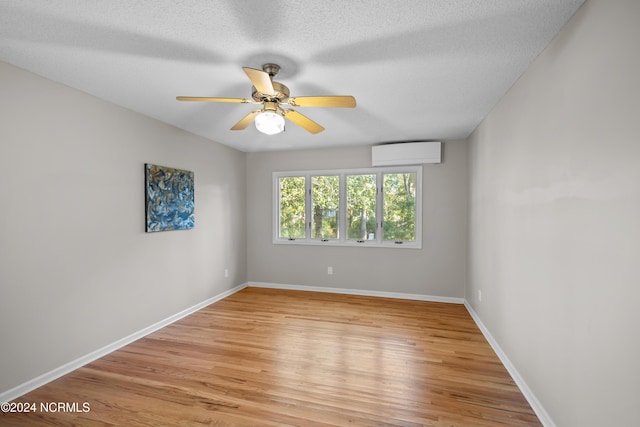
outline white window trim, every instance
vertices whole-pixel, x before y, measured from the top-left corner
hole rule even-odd
[[[393,248],[404,249],[422,249],[422,166],[413,166],[379,167],[373,168],[326,170],[285,171],[272,173],[272,199],[273,215],[272,228],[272,243],[286,245],[333,246]],[[347,239],[344,230],[346,230],[346,175],[377,174],[377,186],[380,192],[382,188],[382,177],[384,173],[388,174],[399,173],[416,173],[416,208],[415,241],[404,241],[400,244],[395,242],[382,240],[381,222],[383,215],[381,197],[376,205],[377,231],[375,240],[366,240],[362,242]],[[311,238],[311,231],[308,224],[311,208],[309,201],[309,192],[311,188],[311,178],[315,175],[338,175],[340,179],[340,195],[339,228],[341,232],[338,239],[329,239],[325,241]],[[305,233],[305,238],[288,239],[279,237],[279,229],[280,225],[279,216],[280,195],[279,180],[283,177],[300,177],[305,176],[305,216],[306,220]]]

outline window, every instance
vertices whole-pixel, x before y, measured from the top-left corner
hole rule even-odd
[[[312,220],[311,225],[311,235],[313,239],[319,239],[325,241],[328,239],[338,239],[338,227],[340,196],[339,176],[335,175],[329,176],[318,175],[316,176],[311,176],[311,216]]]
[[[292,239],[305,237],[305,176],[293,176],[291,177],[283,177],[279,179],[280,196],[279,199],[279,238],[283,238]]]
[[[415,240],[415,221],[416,173],[390,173],[383,175],[383,240],[402,241]]]
[[[274,243],[291,244],[403,247],[421,248],[421,166],[405,167],[326,171],[274,172]]]
[[[369,240],[375,240],[377,235],[377,211],[376,207],[377,195],[377,178],[375,174],[346,175],[347,201],[346,207],[347,229],[347,239],[356,241]]]

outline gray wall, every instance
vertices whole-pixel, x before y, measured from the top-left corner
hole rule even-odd
[[[2,176],[0,194],[0,393],[214,296],[246,281],[245,154],[193,135],[2,63],[0,63],[0,169]],[[191,230],[144,234],[144,166],[147,162],[195,171],[196,227]],[[224,277],[224,268],[229,269],[229,278]]]
[[[323,247],[296,245],[272,245],[272,171],[278,171],[371,167],[371,147],[255,153],[247,153],[248,279],[253,281],[283,284],[343,288],[463,298],[466,262],[467,143],[461,140],[444,144],[444,164],[423,165],[423,249],[360,248],[354,247]],[[332,266],[335,274],[327,275],[327,266]]]
[[[0,63],[0,167],[4,179],[0,196],[0,393],[248,280],[298,285],[321,286],[466,298],[557,426],[636,425],[640,390],[639,312],[634,306],[640,298],[640,144],[637,137],[640,112],[640,57],[638,53],[640,2],[633,0],[589,0],[476,130],[469,141],[446,142],[444,164],[424,167],[423,250],[271,245],[271,171],[369,167],[369,148],[336,149],[243,154]],[[196,226],[195,230],[144,234],[143,164],[147,162],[193,170],[196,178]],[[332,277],[325,274],[328,264],[335,268]]]
[[[638,47],[640,36],[640,3],[636,0],[587,0],[580,10],[477,129],[470,140],[469,268],[466,298],[558,426],[638,426],[638,404],[640,400],[640,311],[637,307],[640,296],[640,142],[638,138],[640,111],[640,58]],[[482,290],[482,303],[477,297]]]

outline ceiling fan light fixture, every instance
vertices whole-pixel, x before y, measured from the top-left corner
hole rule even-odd
[[[283,132],[285,129],[285,121],[282,115],[272,111],[263,111],[256,116],[254,121],[257,130],[265,134],[270,135],[274,135]]]

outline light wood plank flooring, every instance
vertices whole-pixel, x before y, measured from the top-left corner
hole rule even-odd
[[[42,412],[39,407],[35,413],[0,414],[0,426],[23,426],[79,425],[84,426],[525,426],[541,425],[535,415],[466,310],[463,305],[323,293],[253,288],[247,288],[21,397],[16,402],[44,403],[59,402],[77,403],[77,412]],[[91,409],[82,413],[84,401]]]

